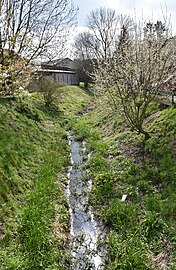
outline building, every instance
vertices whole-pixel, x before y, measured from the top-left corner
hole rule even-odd
[[[59,70],[75,70],[75,66],[74,61],[69,58],[62,58],[60,59],[56,59],[51,61],[43,62],[41,64],[42,69]]]
[[[78,73],[75,67],[74,62],[74,61],[68,58],[64,58],[62,59],[58,59],[51,61],[41,63],[41,69],[38,71],[41,72],[46,76],[50,76],[55,80],[61,83],[72,85],[78,85],[79,83],[79,78]]]

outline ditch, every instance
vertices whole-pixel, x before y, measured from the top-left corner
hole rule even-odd
[[[102,250],[98,248],[99,237],[102,233],[101,231],[101,227],[95,220],[93,212],[91,208],[88,203],[88,197],[91,190],[92,184],[92,179],[87,180],[86,173],[85,165],[90,156],[86,151],[86,146],[85,142],[79,142],[75,140],[73,136],[69,133],[68,135],[70,150],[71,165],[68,172],[68,179],[69,179],[66,193],[68,198],[69,205],[70,219],[70,235],[69,244],[71,249],[72,261],[72,269],[77,270],[88,270],[86,269],[100,270],[104,269],[102,256],[103,258]]]

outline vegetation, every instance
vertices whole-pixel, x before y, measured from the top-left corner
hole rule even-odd
[[[0,22],[1,26],[0,31],[0,96],[13,95],[16,91],[19,92],[19,87],[23,88],[28,85],[31,72],[31,64],[35,61],[38,56],[41,56],[51,60],[60,54],[65,50],[65,44],[70,30],[75,23],[76,19],[77,9],[70,0],[48,0],[50,1],[42,0],[5,0],[0,2]]]
[[[138,27],[129,17],[120,17],[112,10],[100,9],[89,14],[88,25],[92,31],[79,35],[77,44],[83,59],[84,55],[88,55],[87,67],[80,70],[85,78],[84,69],[93,69],[92,59],[97,70],[85,79],[85,83],[92,82],[92,74],[96,79],[97,84],[95,92],[99,89],[98,95],[95,96],[86,89],[75,86],[62,86],[41,76],[37,83],[40,92],[11,97],[19,87],[28,84],[30,72],[27,66],[34,56],[46,52],[55,35],[58,30],[67,23],[71,26],[74,21],[76,11],[70,1],[22,1],[3,1],[0,6],[0,21],[6,20],[0,30],[0,97],[0,205],[0,270],[70,269],[70,255],[67,244],[69,228],[69,214],[67,200],[64,192],[67,181],[66,174],[70,159],[67,132],[71,130],[77,140],[86,141],[87,149],[91,154],[86,166],[87,174],[94,181],[89,201],[93,207],[96,217],[101,220],[107,229],[106,236],[99,244],[105,246],[105,270],[176,269],[175,249],[176,245],[176,189],[175,185],[176,173],[176,110],[174,106],[162,108],[154,99],[168,75],[175,71],[174,41],[165,24],[159,21],[155,24],[151,23]],[[52,2],[52,10],[44,8]],[[116,31],[120,22],[120,36]],[[27,51],[26,60],[21,56]],[[32,44],[31,37],[36,41]]]
[[[176,263],[174,252],[175,248],[175,184],[176,171],[175,158],[175,144],[176,124],[175,120],[176,110],[174,107],[160,111],[160,116],[151,122],[146,123],[146,129],[152,133],[152,137],[144,145],[142,137],[131,131],[125,124],[123,119],[119,116],[103,106],[98,106],[95,110],[85,115],[75,123],[73,125],[73,130],[78,134],[78,138],[86,138],[89,144],[89,147],[92,152],[89,163],[89,167],[94,183],[90,199],[90,202],[96,210],[96,215],[103,220],[109,229],[108,239],[106,243],[106,269],[161,269],[166,266],[169,269],[175,269]],[[157,107],[152,104],[150,113],[154,112],[153,109]],[[124,194],[126,199],[122,198]],[[93,123],[94,128],[91,129]]]
[[[90,201],[96,212],[96,216],[101,219],[108,228],[108,233],[106,243],[106,269],[162,269],[162,264],[169,269],[174,269],[175,265],[174,251],[175,247],[175,179],[176,175],[175,156],[175,119],[176,109],[172,107],[159,111],[158,105],[154,103],[147,109],[148,118],[145,123],[146,129],[153,136],[144,144],[142,137],[134,133],[125,123],[123,118],[108,107],[106,109],[102,98],[88,106],[93,97],[86,91],[75,86],[64,87],[58,106],[45,107],[38,94],[13,100],[5,99],[1,100],[1,159],[0,164],[1,172],[1,188],[0,192],[1,208],[1,236],[0,269],[69,269],[69,253],[65,252],[69,218],[67,207],[67,201],[64,194],[64,186],[66,182],[65,174],[69,159],[66,133],[64,129],[72,129],[77,140],[86,140],[91,156],[88,164],[93,184]],[[152,118],[154,112],[156,117]]]
[[[59,100],[59,98],[61,98],[62,93],[64,90],[64,88],[62,84],[57,82],[52,78],[48,77],[40,76],[39,78],[34,81],[33,82],[33,83],[41,94],[43,98],[46,107],[47,105],[48,107],[54,104],[58,104]]]
[[[111,9],[100,8],[91,12],[87,17],[87,25],[89,30],[78,35],[75,41],[75,53],[82,59],[92,62],[92,73],[87,66],[84,67],[88,74],[91,74],[97,86],[95,90],[95,95],[106,95],[109,99],[109,105],[115,110],[119,110],[133,130],[143,134],[146,141],[151,135],[144,129],[144,121],[146,117],[146,113],[150,103],[155,100],[158,95],[165,95],[176,86],[167,87],[167,80],[174,75],[175,69],[175,37],[173,37],[169,23],[166,18],[162,18],[164,22],[160,21],[154,22],[150,21],[146,23],[143,17],[141,21],[137,21],[127,16],[117,14],[115,10]]]
[[[131,26],[130,30],[125,26],[122,28],[121,37],[115,53],[113,57],[100,64],[97,73],[97,80],[102,87],[100,87],[99,93],[106,94],[111,100],[112,106],[117,110],[117,104],[120,104],[125,118],[132,128],[140,133],[144,134],[146,140],[150,136],[143,126],[146,116],[146,112],[149,105],[156,97],[161,91],[163,83],[174,71],[175,66],[174,53],[174,42],[172,36],[167,28],[167,26],[160,21],[156,23],[147,23],[147,26],[136,23]]]
[[[119,26],[123,22],[126,26],[131,23],[128,17],[117,14],[116,9],[104,8],[100,7],[100,9],[92,10],[87,17],[87,23],[86,23],[88,30],[78,34],[75,40],[75,51],[77,56],[81,59],[98,60],[107,59],[113,56],[114,52],[116,48],[119,37]]]
[[[45,107],[39,94],[33,94],[29,96],[12,99],[2,99],[0,103],[1,111],[0,121],[1,121],[0,145],[1,153],[0,168],[1,172],[0,185],[0,202],[1,206],[0,213],[1,218],[0,229],[0,269],[32,269],[69,269],[69,253],[64,251],[66,246],[69,223],[69,218],[67,200],[64,194],[67,168],[69,163],[69,151],[66,132],[61,125],[67,121],[63,113],[67,111],[70,113],[81,111],[82,107],[91,99],[88,95],[78,87],[64,87],[65,92],[62,93],[62,102],[60,101],[60,109],[56,106]],[[80,99],[76,99],[79,95]]]

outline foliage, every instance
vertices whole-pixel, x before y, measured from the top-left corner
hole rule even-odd
[[[93,186],[89,201],[93,206],[96,212],[97,217],[103,221],[108,231],[108,241],[103,240],[103,246],[106,245],[106,249],[105,269],[161,269],[163,263],[169,269],[174,269],[175,223],[175,184],[176,170],[174,158],[175,122],[175,108],[173,107],[161,111],[157,118],[146,124],[146,128],[154,135],[145,142],[145,149],[143,149],[143,138],[136,135],[128,129],[123,120],[117,113],[113,113],[103,106],[94,106],[93,110],[74,121],[73,129],[77,136],[81,132],[82,137],[86,139],[88,148],[92,150],[89,162],[90,177],[93,179]],[[138,164],[138,156],[136,156],[137,161],[133,160],[131,155],[132,151],[137,151],[134,147],[140,148],[141,152],[145,150],[144,157]],[[148,110],[148,116],[158,110],[158,106],[152,103]],[[102,134],[94,138],[93,144],[91,138],[93,132]],[[123,150],[124,144],[129,151],[124,155]],[[124,201],[121,200],[124,194],[128,195]],[[130,149],[130,143],[133,143],[133,149]],[[85,127],[88,132],[82,132]],[[79,128],[74,127],[79,123]],[[160,262],[161,255],[163,259]]]
[[[9,55],[7,51],[4,53],[6,56],[6,62],[2,64],[0,64],[0,98],[7,96],[13,96],[18,94],[25,89],[25,88],[29,83],[31,74],[31,70],[26,65],[26,60],[16,56],[11,58],[10,53]]]
[[[58,189],[58,185],[55,181],[55,172],[61,169],[66,160],[65,154],[66,146],[63,148],[63,141],[57,141],[57,145],[54,143],[46,156],[44,163],[41,169],[38,173],[38,177],[36,185],[34,190],[29,199],[27,207],[24,210],[21,216],[20,226],[18,231],[19,239],[22,251],[26,255],[27,261],[27,269],[36,269],[40,266],[42,270],[55,265],[56,265],[57,260],[60,260],[60,265],[62,258],[60,251],[56,252],[58,248],[58,244],[57,239],[54,238],[52,234],[55,208],[54,204],[54,200],[57,200],[57,203],[65,203],[62,198],[64,192]],[[67,211],[65,206],[60,214],[66,218],[62,218],[63,226],[66,226],[68,223],[68,215]],[[64,243],[64,239],[60,238],[59,243],[60,247],[63,247]]]
[[[68,85],[63,88],[65,89],[63,93],[61,102],[59,105],[60,110],[64,113],[65,117],[64,121],[67,122],[69,122],[70,118],[72,119],[76,115],[82,115],[82,111],[92,99],[92,96],[90,92],[85,89],[75,86],[68,86]]]
[[[53,104],[58,104],[59,99],[61,96],[64,89],[63,85],[51,78],[50,77],[40,76],[36,82],[36,86],[39,91],[42,95],[46,106],[50,106]]]
[[[19,90],[19,87],[24,88],[29,83],[28,79],[28,75],[30,75],[32,67],[32,63],[39,55],[51,59],[65,50],[66,37],[68,36],[69,30],[75,23],[75,19],[77,11],[70,0],[48,0],[50,1],[42,0],[32,0],[28,1],[24,0],[6,0],[0,2],[0,22],[1,26],[0,31],[0,89],[1,96],[8,95],[12,95]]]
[[[175,178],[176,174],[175,157],[175,107],[164,110],[151,122],[147,122],[146,129],[154,135],[146,141],[144,150],[142,139],[129,130],[120,116],[108,107],[91,105],[87,107],[92,98],[87,92],[77,87],[66,87],[59,104],[60,112],[55,107],[49,108],[42,106],[42,102],[33,98],[17,101],[1,100],[1,153],[3,158],[0,159],[1,179],[1,184],[2,223],[0,235],[0,242],[1,246],[0,257],[1,262],[0,269],[69,269],[67,258],[62,250],[65,242],[64,233],[68,225],[67,203],[63,195],[64,169],[68,161],[68,151],[65,131],[61,128],[60,123],[67,129],[71,129],[79,140],[87,140],[87,149],[91,151],[91,156],[86,167],[93,182],[93,186],[89,201],[94,208],[96,214],[104,223],[107,230],[107,240],[103,239],[102,245],[106,251],[105,269],[161,269],[163,265],[169,269],[174,269],[175,265],[174,251],[176,237],[175,220],[176,216],[175,199]],[[57,238],[53,237],[53,223],[56,212],[59,216],[58,233]],[[138,155],[132,155],[139,149],[144,155],[142,161]],[[151,106],[148,115],[157,110],[157,106]],[[123,195],[127,195],[126,200],[122,200]],[[60,182],[58,188],[56,179]],[[82,113],[83,108],[86,113]],[[128,153],[124,152],[128,148]]]
[[[135,23],[131,26],[130,30],[126,27],[122,25],[122,38],[125,30],[125,37],[120,40],[113,56],[100,64],[97,73],[97,82],[101,85],[98,94],[107,94],[112,101],[113,99],[114,107],[117,111],[117,105],[120,103],[125,118],[132,128],[140,133],[144,133],[146,140],[149,136],[148,132],[144,129],[143,125],[147,109],[156,96],[159,92],[163,82],[173,72],[175,67],[174,40],[166,25],[159,21],[155,24],[149,24],[145,27],[139,23]]]
[[[106,268],[109,270],[121,269],[126,270],[138,269],[145,270],[150,269],[148,266],[147,261],[147,257],[145,253],[147,247],[136,235],[130,234],[128,235],[126,239],[125,239],[120,235],[121,236],[118,235],[114,232],[112,232],[109,237],[109,244],[110,248],[109,253],[109,260],[110,262],[108,267]]]

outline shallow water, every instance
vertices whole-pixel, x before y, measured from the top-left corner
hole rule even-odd
[[[98,237],[100,233],[100,229],[94,219],[94,216],[90,206],[88,206],[88,195],[91,189],[92,185],[91,179],[86,180],[85,175],[84,163],[89,159],[90,155],[86,153],[86,147],[85,142],[81,143],[77,141],[69,134],[68,136],[69,140],[69,145],[71,150],[70,157],[72,164],[69,169],[68,176],[69,181],[68,183],[67,194],[69,202],[69,207],[71,223],[70,228],[70,239],[71,253],[73,257],[72,264],[72,269],[77,270],[86,270],[90,269],[97,270],[103,269],[102,259],[97,249],[97,245]]]

